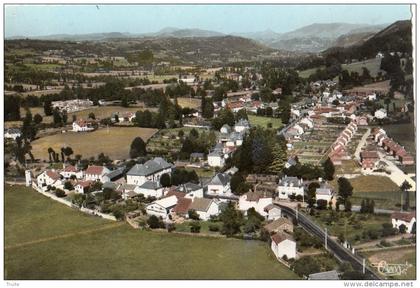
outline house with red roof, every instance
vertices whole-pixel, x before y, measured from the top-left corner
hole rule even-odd
[[[92,131],[94,130],[93,123],[92,121],[88,121],[81,119],[76,121],[72,123],[73,131],[76,132],[87,132]]]
[[[83,177],[83,172],[82,170],[78,170],[75,166],[71,165],[68,165],[64,167],[64,169],[59,173],[66,179],[68,179],[72,177],[73,176],[77,178],[78,179],[82,179]]]
[[[103,166],[91,165],[85,170],[85,180],[98,181],[102,181],[103,176],[111,172],[109,169]]]
[[[291,235],[284,232],[280,232],[271,236],[271,249],[275,255],[277,259],[281,259],[285,256],[289,259],[294,258],[295,260],[297,255],[296,252],[296,243]]]
[[[369,169],[371,170],[375,168],[380,159],[378,154],[377,151],[362,151],[360,154],[362,169],[366,170]]]
[[[408,212],[410,213],[404,212],[396,212],[391,215],[391,220],[393,227],[399,229],[400,226],[403,225],[406,227],[406,233],[410,233],[414,232],[413,228],[416,223],[416,212]]]
[[[74,186],[76,193],[84,194],[89,192],[89,189],[94,182],[94,181],[89,180],[87,181],[81,181],[79,182]]]
[[[38,175],[37,178],[37,183],[38,187],[46,191],[48,186],[52,186],[57,188],[61,188],[63,185],[62,177],[57,171],[53,170],[45,170],[45,171]]]

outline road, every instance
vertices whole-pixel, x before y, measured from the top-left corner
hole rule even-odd
[[[368,129],[364,134],[359,142],[355,152],[354,155],[355,158],[359,161],[360,161],[360,153],[362,149],[366,143],[366,141],[369,136],[371,132],[371,128],[368,128]]]
[[[360,256],[352,254],[352,253],[334,240],[331,237],[327,236],[327,249],[341,262],[347,261],[352,265],[355,270],[362,272],[363,270],[363,260]],[[299,225],[309,233],[315,236],[325,243],[325,233],[323,229],[313,222],[305,215],[291,208],[286,206],[279,203],[273,203],[281,208],[283,213],[292,218],[296,218],[296,213]],[[366,263],[366,268],[365,272],[367,279],[374,280],[378,280],[380,279]]]

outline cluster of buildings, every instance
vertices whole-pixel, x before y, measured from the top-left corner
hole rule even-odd
[[[61,111],[67,111],[68,113],[73,112],[75,112],[87,109],[93,106],[93,102],[91,100],[87,99],[74,99],[72,100],[56,101],[52,101],[51,104],[53,108],[53,109],[57,109]]]
[[[244,119],[240,119],[240,120],[236,122],[233,128],[226,124],[221,127],[220,132],[218,139],[218,142],[212,150],[207,156],[209,167],[224,167],[225,162],[236,149],[241,146],[246,133],[250,129],[250,125],[248,121]]]
[[[342,164],[342,160],[346,160],[351,158],[350,157],[347,153],[346,147],[349,142],[356,132],[358,127],[358,126],[355,121],[351,121],[346,127],[340,134],[334,143],[333,143],[331,147],[331,151],[329,154],[329,156],[334,165],[340,165]]]
[[[88,120],[81,119],[74,121],[72,124],[72,131],[75,132],[89,132],[95,130],[96,121],[94,120]]]
[[[305,132],[310,130],[314,128],[314,124],[313,120],[309,117],[303,117],[299,119],[301,120],[296,121],[294,125],[291,125],[288,129],[283,132],[283,136],[284,136],[286,140],[291,141],[301,139],[301,137]]]
[[[392,139],[388,137],[385,130],[381,128],[375,128],[372,133],[374,138],[374,141],[388,153],[394,157],[397,158],[400,163],[404,165],[413,165],[414,163],[414,159],[405,149],[405,148],[397,143]]]

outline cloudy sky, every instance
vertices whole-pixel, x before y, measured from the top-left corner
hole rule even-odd
[[[376,24],[385,24],[400,20],[411,19],[410,5],[219,5],[102,5],[6,5],[5,14],[5,36],[36,36],[56,34],[78,34],[104,32],[121,32],[140,33],[155,32],[166,27],[187,28],[195,28],[218,31],[223,33],[242,32],[252,32],[270,29],[276,32],[287,32],[314,23],[327,23],[338,22]]]

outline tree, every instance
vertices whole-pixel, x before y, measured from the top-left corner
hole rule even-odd
[[[66,181],[64,184],[64,189],[69,190],[73,190],[74,188],[71,182],[70,181]]]
[[[94,113],[92,112],[91,111],[88,115],[88,118],[94,120],[96,119],[96,117]]]
[[[229,237],[234,235],[240,232],[240,228],[242,224],[243,220],[243,216],[241,212],[237,210],[236,209],[233,202],[229,202],[225,209],[221,212],[220,216],[220,220],[221,220],[223,224],[222,226],[221,233]]]
[[[347,212],[351,212],[352,204],[349,199],[346,199],[344,205],[344,211]]]
[[[287,160],[286,144],[282,141],[281,143],[276,143],[273,148],[272,151],[272,162],[269,168],[270,173],[278,174],[282,172],[284,168],[284,165]]]
[[[163,174],[160,178],[160,183],[162,186],[163,187],[170,187],[171,185],[171,178],[169,174],[167,173]]]
[[[326,179],[330,181],[334,179],[335,168],[333,163],[332,162],[330,158],[328,158],[324,163],[323,165],[325,176]]]
[[[163,222],[157,217],[158,216],[152,215],[148,218],[147,223],[151,229],[155,229],[164,227],[163,226]]]
[[[328,202],[327,200],[322,199],[318,199],[316,203],[317,203],[317,208],[321,210],[323,210],[327,208]]]
[[[64,155],[66,156],[69,161],[71,155],[74,153],[72,148],[68,146],[66,147],[64,147],[63,150]]]
[[[244,228],[244,232],[247,233],[253,233],[257,232],[262,226],[262,222],[266,219],[256,211],[255,208],[252,207],[247,210],[247,218],[245,222]]]
[[[407,226],[403,224],[402,224],[400,225],[399,225],[398,229],[400,234],[402,234],[406,233],[407,229]]]
[[[132,142],[130,148],[130,158],[135,158],[140,156],[144,156],[147,154],[146,149],[146,145],[142,138],[140,137],[136,137]]]
[[[188,225],[190,225],[190,229],[191,233],[200,233],[201,226],[200,223],[201,222],[195,221],[192,222]]]
[[[199,220],[200,218],[197,212],[195,211],[197,210],[191,209],[189,210],[188,211],[188,218],[194,220]]]
[[[233,194],[237,195],[239,196],[244,194],[249,191],[250,187],[249,186],[246,182],[241,173],[235,173],[231,178],[230,182],[230,186]]]
[[[43,118],[42,117],[41,115],[37,113],[36,115],[35,113],[33,120],[35,124],[39,124],[42,123]]]
[[[400,189],[404,198],[403,210],[407,211],[409,207],[409,192],[408,190],[412,188],[411,184],[409,184],[406,180],[401,184]]]
[[[319,188],[320,188],[320,184],[317,182],[311,182],[308,187],[307,196],[307,200],[309,207],[313,207],[316,201],[316,189]]]
[[[53,112],[52,105],[50,100],[46,100],[45,102],[44,100],[44,114],[47,116],[51,116]]]
[[[311,274],[320,272],[321,266],[320,268],[320,264],[316,261],[314,257],[309,256],[305,256],[295,261],[292,265],[293,271],[302,277],[303,276],[308,276]]]
[[[237,122],[238,121],[241,119],[246,120],[248,120],[248,116],[246,110],[247,109],[242,109],[238,111],[235,116]]]
[[[349,180],[344,177],[340,177],[338,180],[338,194],[339,198],[338,199],[339,203],[343,203],[344,204],[348,197],[352,196],[353,192],[353,188]]]

